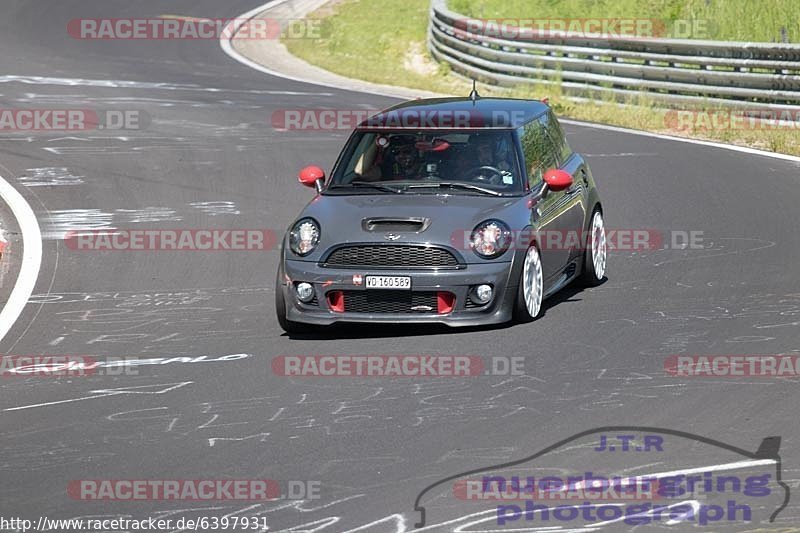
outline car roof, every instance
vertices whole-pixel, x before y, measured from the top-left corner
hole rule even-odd
[[[457,129],[461,128],[474,129],[515,129],[533,120],[549,109],[546,104],[538,101],[507,98],[486,98],[480,97],[474,100],[462,97],[419,99],[401,103],[376,113],[360,123],[357,129]]]

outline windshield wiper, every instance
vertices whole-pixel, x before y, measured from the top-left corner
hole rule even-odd
[[[503,194],[494,190],[470,184],[455,182],[432,182],[430,183],[411,184],[406,186],[407,189],[422,188],[432,188],[436,187],[441,188],[449,188],[477,191],[494,196],[500,196]]]
[[[385,192],[398,193],[398,194],[403,192],[403,190],[386,185],[382,185],[377,183],[358,181],[354,181],[347,185],[335,185],[328,188],[333,189],[363,188],[370,188],[383,191]]]

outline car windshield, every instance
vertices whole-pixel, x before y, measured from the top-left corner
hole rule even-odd
[[[413,132],[401,131],[370,131],[356,132],[350,140],[327,188],[330,193],[353,192],[377,194],[431,193],[501,195],[522,193],[524,189],[514,148],[514,140],[511,131],[429,131]]]

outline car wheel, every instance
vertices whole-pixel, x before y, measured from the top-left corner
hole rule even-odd
[[[280,272],[278,279],[276,282],[275,303],[276,313],[279,324],[284,331],[290,334],[297,334],[308,333],[314,330],[313,326],[291,321],[286,318],[286,306],[283,287],[280,284]]]
[[[605,277],[607,262],[607,245],[606,234],[602,214],[599,210],[595,210],[593,214],[589,230],[590,241],[585,251],[582,278],[583,283],[588,286],[595,286],[600,284]]]
[[[515,307],[515,319],[519,322],[529,322],[535,319],[540,313],[543,293],[543,283],[541,257],[537,247],[532,245],[527,251],[524,260],[518,290]]]

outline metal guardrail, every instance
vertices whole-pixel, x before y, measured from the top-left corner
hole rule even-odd
[[[800,45],[672,39],[636,39],[586,35],[530,33],[523,29],[508,27],[506,34],[518,34],[514,39],[503,39],[472,28],[465,30],[468,18],[448,9],[445,0],[432,0],[428,36],[428,48],[435,59],[449,64],[453,71],[484,82],[505,86],[518,86],[526,83],[559,84],[566,94],[594,98],[612,97],[620,101],[643,94],[656,101],[674,105],[708,104],[752,110],[800,111]]]

